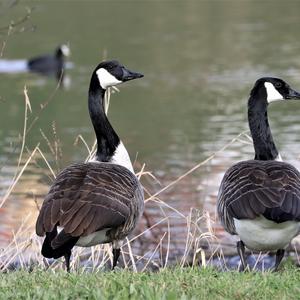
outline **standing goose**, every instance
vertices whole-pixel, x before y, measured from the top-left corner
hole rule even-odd
[[[73,164],[63,170],[57,177],[45,198],[36,223],[36,233],[40,236],[46,235],[41,252],[44,257],[53,258],[65,257],[67,270],[70,271],[70,261],[71,251],[74,246],[88,247],[104,243],[112,243],[113,253],[113,262],[112,269],[116,266],[120,252],[120,247],[125,237],[133,231],[144,209],[144,197],[142,187],[135,175],[128,153],[107,118],[104,97],[107,88],[134,79],[143,77],[144,75],[130,71],[116,61],[106,61],[99,64],[92,74],[89,90],[88,99],[89,112],[97,138],[97,151],[94,160],[86,163],[79,163]],[[61,230],[58,234],[58,226]]]
[[[276,271],[284,255],[285,249],[290,242],[300,232],[300,174],[295,167],[287,163],[275,160],[280,157],[273,140],[268,121],[267,112],[268,104],[277,101],[295,99],[300,99],[300,94],[292,89],[286,82],[277,78],[262,78],[257,80],[251,92],[248,102],[248,120],[256,154],[254,160],[242,161],[229,168],[224,176],[219,189],[217,208],[219,217],[226,231],[233,235],[238,235],[240,239],[237,243],[237,249],[242,265],[242,270],[246,269],[245,252],[245,247],[257,251],[277,251],[274,269]]]

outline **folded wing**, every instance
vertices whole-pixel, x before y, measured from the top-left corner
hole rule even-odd
[[[300,175],[297,169],[291,165],[283,162],[273,161],[259,161],[252,160],[241,162],[229,168],[225,174],[221,184],[218,196],[218,213],[224,226],[228,232],[235,234],[235,230],[233,222],[233,218],[240,219],[253,219],[261,215],[268,219],[278,223],[291,220],[296,220],[300,221]]]
[[[106,228],[112,228],[117,227],[125,223],[130,214],[130,206],[132,201],[136,194],[136,191],[140,189],[140,185],[134,174],[122,166],[106,163],[81,163],[71,165],[62,171],[57,177],[43,203],[36,225],[36,232],[39,236],[43,236],[47,232],[52,232],[55,226],[62,226],[64,235],[75,237],[88,235],[96,231]]]

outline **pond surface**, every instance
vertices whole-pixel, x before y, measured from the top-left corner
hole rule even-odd
[[[40,148],[55,171],[71,162],[84,160],[88,153],[83,143],[74,144],[78,134],[82,135],[89,145],[93,144],[94,136],[87,110],[87,91],[92,70],[104,58],[117,59],[133,70],[145,73],[143,79],[120,86],[120,92],[112,95],[109,118],[125,144],[138,172],[144,162],[147,171],[151,171],[160,181],[163,187],[224,146],[240,133],[248,129],[246,108],[249,92],[257,78],[264,76],[277,76],[283,78],[296,89],[300,90],[300,2],[296,1],[74,1],[23,1],[9,8],[10,0],[0,5],[1,20],[0,27],[4,27],[12,20],[20,20],[26,13],[26,7],[32,8],[30,18],[19,26],[7,37],[7,30],[2,29],[0,38],[4,44],[1,58],[7,60],[18,60],[52,52],[60,43],[69,43],[72,54],[70,60],[74,66],[66,74],[72,81],[67,89],[56,89],[56,79],[26,73],[0,74],[0,174],[1,184],[0,195],[4,196],[16,169],[20,147],[19,137],[22,133],[24,121],[24,102],[23,89],[26,84],[32,108],[28,118],[28,126],[39,116],[26,138],[25,160],[38,143]],[[252,145],[236,141],[203,167],[198,169],[165,193],[160,194],[160,199],[180,210],[184,215],[188,215],[191,207],[208,210],[214,218],[215,196],[224,170],[237,161],[254,157]],[[36,159],[34,164],[30,164],[11,195],[0,210],[0,245],[5,246],[12,237],[12,230],[16,230],[24,222],[33,227],[37,210],[49,186],[51,174],[43,159]],[[298,164],[300,140],[300,102],[276,103],[268,110],[273,134],[282,156],[287,161]],[[155,220],[158,213],[150,203],[146,214]],[[160,186],[150,183],[153,192],[160,190]],[[179,221],[173,226],[184,227],[185,223]],[[173,239],[180,240],[180,229]],[[47,107],[41,110],[41,106],[48,102]],[[54,149],[52,154],[49,145]]]

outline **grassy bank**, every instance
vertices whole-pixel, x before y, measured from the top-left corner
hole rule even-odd
[[[278,273],[263,272],[250,272],[246,273],[230,272],[219,272],[212,269],[188,268],[165,269],[157,273],[135,273],[124,270],[112,272],[84,273],[74,273],[68,274],[62,271],[57,272],[40,270],[34,270],[33,272],[19,271],[0,275],[0,299],[123,299],[217,299],[300,299],[300,270],[293,267],[286,267]]]

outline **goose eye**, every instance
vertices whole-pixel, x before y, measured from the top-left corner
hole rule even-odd
[[[282,83],[278,82],[276,82],[275,85],[276,88],[281,88],[282,87]]]

